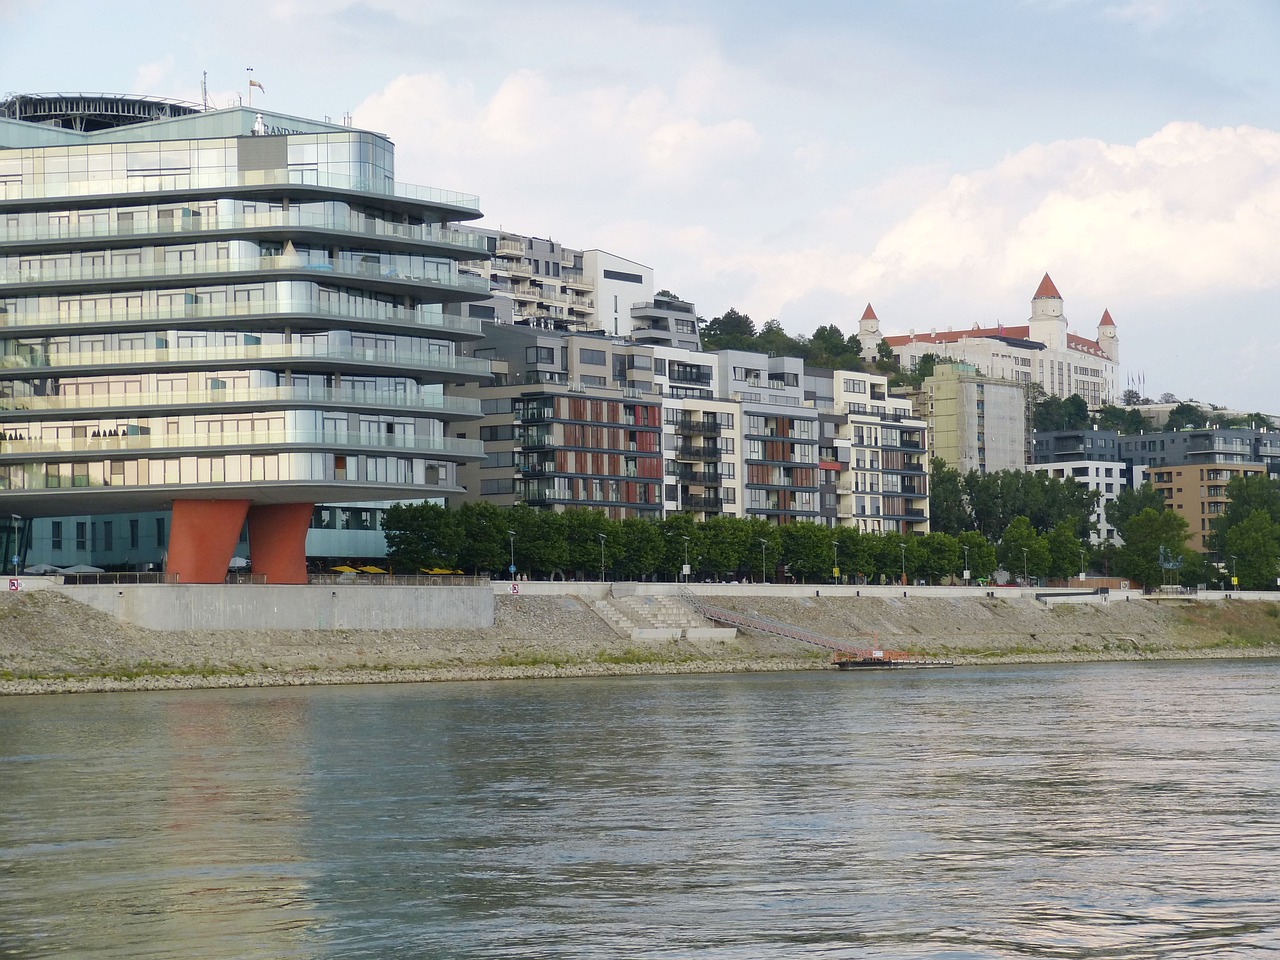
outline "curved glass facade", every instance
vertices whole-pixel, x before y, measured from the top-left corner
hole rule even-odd
[[[479,216],[474,197],[395,183],[391,142],[368,131],[259,115],[237,108],[90,133],[64,134],[53,146],[40,126],[0,119],[0,495],[14,515],[48,516],[160,509],[180,499],[243,499],[253,504],[421,499],[457,490],[456,465],[483,458],[481,444],[452,437],[449,422],[480,417],[478,402],[446,396],[446,385],[489,379],[487,363],[458,355],[457,344],[481,337],[479,324],[460,315],[459,303],[488,296],[487,284],[459,273],[458,262],[477,258],[477,240],[453,228],[454,222]],[[237,135],[211,135],[237,126],[250,128]]]

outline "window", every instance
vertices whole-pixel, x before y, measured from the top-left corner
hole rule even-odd
[[[61,551],[63,548],[63,525],[61,521],[53,521],[51,524],[51,549],[55,551]]]
[[[75,530],[76,550],[81,551],[87,550],[88,546],[87,523],[83,521],[77,521],[75,525]]]
[[[166,533],[166,522],[165,518],[161,517],[155,519],[156,542],[159,548],[165,548],[167,544]]]
[[[113,521],[104,521],[102,529],[103,531],[103,550],[108,551],[113,550]]]
[[[632,273],[623,272],[606,269],[602,272],[605,279],[617,280],[630,283],[639,284],[643,283],[643,276]]]
[[[131,519],[129,522],[130,531],[129,532],[129,544],[131,549],[139,549],[139,519]]]
[[[538,364],[553,365],[555,362],[555,355],[554,348],[547,346],[530,346],[526,348],[526,363],[531,364]]]
[[[586,348],[581,348],[579,352],[579,362],[584,365],[603,366],[607,364],[606,351]]]

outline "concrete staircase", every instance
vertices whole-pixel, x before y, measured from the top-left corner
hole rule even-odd
[[[736,627],[717,627],[693,610],[684,602],[676,597],[633,595],[601,599],[593,602],[593,609],[619,636],[636,641],[715,640],[729,641],[737,637]]]

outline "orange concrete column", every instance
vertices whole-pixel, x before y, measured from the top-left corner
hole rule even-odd
[[[268,584],[307,584],[305,545],[306,534],[312,517],[314,505],[309,503],[287,504],[255,505],[248,510],[250,552],[253,575],[264,575]]]
[[[173,575],[182,583],[222,583],[226,578],[229,565],[249,508],[248,500],[174,500],[172,510],[171,531],[167,550],[166,573]]]

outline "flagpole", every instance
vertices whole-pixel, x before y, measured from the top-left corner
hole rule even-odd
[[[252,93],[253,85],[252,76],[248,76],[248,86],[247,90],[248,96],[248,106],[252,109]],[[253,68],[249,67],[245,69],[247,74],[252,74]]]

